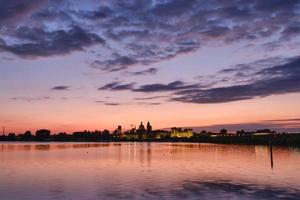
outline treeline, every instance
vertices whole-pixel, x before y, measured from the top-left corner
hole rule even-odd
[[[27,131],[23,134],[15,135],[17,134],[11,133],[7,135],[1,136],[0,135],[0,140],[3,141],[33,141],[48,142],[52,141],[63,142],[78,142],[85,141],[87,142],[108,141],[112,139],[109,131],[108,130],[100,131],[96,131],[92,132],[88,131],[79,132],[75,132],[72,134],[63,133],[55,134],[51,134],[50,130],[43,129],[35,131],[37,132],[33,135],[30,131]]]
[[[226,129],[222,129],[219,133],[215,133],[203,131],[193,134],[193,136],[188,138],[180,137],[170,137],[169,131],[153,131],[153,132],[141,135],[142,134],[128,132],[123,134],[110,133],[108,130],[91,132],[89,131],[75,132],[71,134],[61,133],[52,135],[50,130],[43,129],[37,131],[34,135],[29,131],[19,135],[11,134],[3,136],[0,136],[0,141],[26,141],[49,142],[107,142],[111,141],[138,142],[186,142],[209,143],[235,144],[264,145],[270,145],[268,144],[283,146],[296,146],[300,147],[300,133],[277,133],[267,129],[248,132],[242,130],[235,133],[228,133]]]
[[[274,134],[270,134],[258,135],[253,134],[245,135],[231,135],[227,136],[205,137],[201,136],[198,138],[191,138],[191,140],[196,142],[198,141],[210,143],[231,144],[238,144],[259,145],[269,145],[271,144],[277,146],[295,146],[300,147],[300,133],[278,133]]]

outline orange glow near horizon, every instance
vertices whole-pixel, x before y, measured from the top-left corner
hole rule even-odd
[[[12,104],[2,112],[0,120],[6,128],[6,133],[11,132],[22,133],[28,130],[34,131],[43,128],[50,129],[53,133],[64,132],[70,133],[75,131],[90,130],[105,130],[103,129],[114,130],[119,124],[125,130],[130,128],[131,124],[138,125],[141,121],[145,122],[150,121],[155,129],[167,128],[176,126],[181,127],[207,126],[219,124],[232,124],[257,123],[265,120],[297,118],[300,114],[300,106],[296,100],[300,98],[300,94],[290,94],[286,95],[276,96],[258,99],[219,104],[193,104],[171,103],[154,106],[130,105],[106,106],[84,103],[82,101],[76,102],[66,102],[62,103],[56,102],[42,102],[33,104],[27,103]],[[9,118],[14,120],[4,120]]]

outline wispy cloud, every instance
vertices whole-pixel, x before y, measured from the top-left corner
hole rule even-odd
[[[52,97],[48,96],[42,96],[38,97],[12,97],[11,100],[16,101],[20,101],[33,102],[40,101],[44,101],[48,100],[53,99]]]
[[[116,106],[123,105],[121,103],[113,102],[104,101],[100,100],[96,100],[95,103],[104,104],[102,105],[111,106]]]
[[[264,121],[273,122],[291,122],[292,121],[299,122],[300,125],[300,118],[292,118],[290,119],[278,119],[266,120]]]
[[[107,84],[100,88],[102,90],[127,90],[133,92],[152,93],[156,92],[161,93],[167,92],[171,93],[169,100],[187,103],[221,103],[258,98],[279,94],[291,93],[300,91],[300,57],[293,57],[295,58],[283,59],[276,58],[267,60],[257,61],[251,64],[257,67],[246,68],[250,65],[239,65],[235,67],[221,70],[218,74],[214,75],[214,81],[220,81],[210,85],[210,87],[204,86],[200,83],[195,83],[189,84],[182,81],[175,81],[167,84],[157,83],[143,85],[134,87],[135,83],[125,84],[118,82]]]
[[[195,89],[179,91],[174,94],[178,96],[171,98],[171,100],[183,102],[188,103],[221,103],[242,100],[264,97],[277,94],[282,94],[300,91],[300,58],[296,58],[286,63],[266,68],[253,72],[245,72],[244,76],[250,77],[250,79],[246,81],[242,84],[240,83],[236,83],[232,85],[223,87],[215,87],[207,89]],[[238,67],[235,71],[239,71]]]
[[[107,102],[105,103],[104,104],[104,105],[113,106],[118,106],[122,104],[118,103]]]
[[[52,87],[51,90],[56,90],[61,91],[66,90],[70,90],[70,87],[68,86],[54,86],[56,87]]]
[[[8,57],[2,57],[2,59],[8,61],[12,61],[16,59],[9,57]]]
[[[153,100],[165,98],[170,97],[166,95],[159,95],[161,96],[157,96],[143,97],[137,97],[133,99],[136,100],[141,101],[148,100]]]
[[[133,83],[123,84],[119,82],[110,82],[112,83],[105,84],[105,85],[98,88],[98,90],[109,90],[116,91],[127,90],[131,90],[135,84],[133,81]]]
[[[153,84],[143,85],[138,88],[137,88],[132,91],[141,92],[164,92],[175,91],[187,89],[198,87],[200,87],[196,84],[187,84],[182,81],[175,81],[167,84],[163,84],[157,83]]]
[[[137,76],[146,75],[155,75],[158,71],[158,69],[156,68],[150,68],[145,70],[133,72],[129,72],[129,74]]]

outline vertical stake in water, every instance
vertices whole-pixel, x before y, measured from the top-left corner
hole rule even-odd
[[[273,158],[272,145],[272,134],[270,136],[269,145],[270,155],[271,167],[273,170]]]
[[[3,140],[4,140],[5,128],[5,126],[1,127],[3,128],[2,131]],[[1,147],[3,153],[3,144],[1,145],[2,149]]]

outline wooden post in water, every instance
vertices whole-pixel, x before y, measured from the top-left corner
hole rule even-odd
[[[273,158],[272,145],[272,134],[270,135],[269,144],[270,157],[271,165],[272,170],[273,168]]]
[[[2,140],[4,141],[5,127],[6,126],[1,127],[3,128],[2,131],[2,138],[3,136]],[[3,148],[4,148],[3,144],[1,144],[1,148],[2,146],[1,150],[3,153]]]

